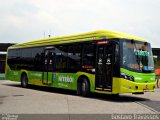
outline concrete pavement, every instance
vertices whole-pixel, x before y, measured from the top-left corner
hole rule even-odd
[[[25,114],[94,114],[123,113],[127,114],[131,113],[131,114],[135,113],[140,114],[145,113],[159,113],[160,111],[159,107],[156,106],[160,106],[160,89],[155,89],[157,90],[153,93],[146,93],[143,95],[136,95],[128,94],[120,95],[120,97],[115,97],[108,95],[96,94],[92,94],[90,98],[86,98],[79,96],[77,96],[75,92],[66,90],[57,89],[31,86],[31,87],[27,89],[23,88],[20,87],[20,83],[5,80],[1,80],[0,83],[0,113],[4,113]]]

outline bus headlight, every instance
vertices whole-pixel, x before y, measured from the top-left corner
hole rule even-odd
[[[121,73],[121,78],[128,79],[126,80],[134,81],[134,77],[125,73]]]

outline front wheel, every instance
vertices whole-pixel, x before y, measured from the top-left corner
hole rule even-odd
[[[82,96],[86,97],[89,96],[90,91],[90,87],[89,83],[86,78],[83,78],[83,80],[81,86]]]
[[[28,79],[26,74],[23,74],[21,78],[21,85],[24,89],[25,88],[28,86]]]

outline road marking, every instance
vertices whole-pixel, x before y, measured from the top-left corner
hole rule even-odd
[[[134,102],[152,111],[156,113],[157,114],[159,114],[160,112],[159,112],[151,107],[148,106],[144,104],[139,102]]]

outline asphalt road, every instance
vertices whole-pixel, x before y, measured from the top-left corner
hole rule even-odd
[[[160,112],[160,89],[156,89],[155,92],[151,93],[146,93],[142,95],[123,94],[118,97],[112,96],[111,95],[93,94],[88,98],[80,97],[82,96],[77,96],[75,91],[64,90],[51,88],[32,86],[26,89],[27,88],[21,88],[20,83],[16,82],[8,81],[4,80],[0,80],[0,113],[7,114],[65,114],[63,115],[70,114],[159,114]]]

